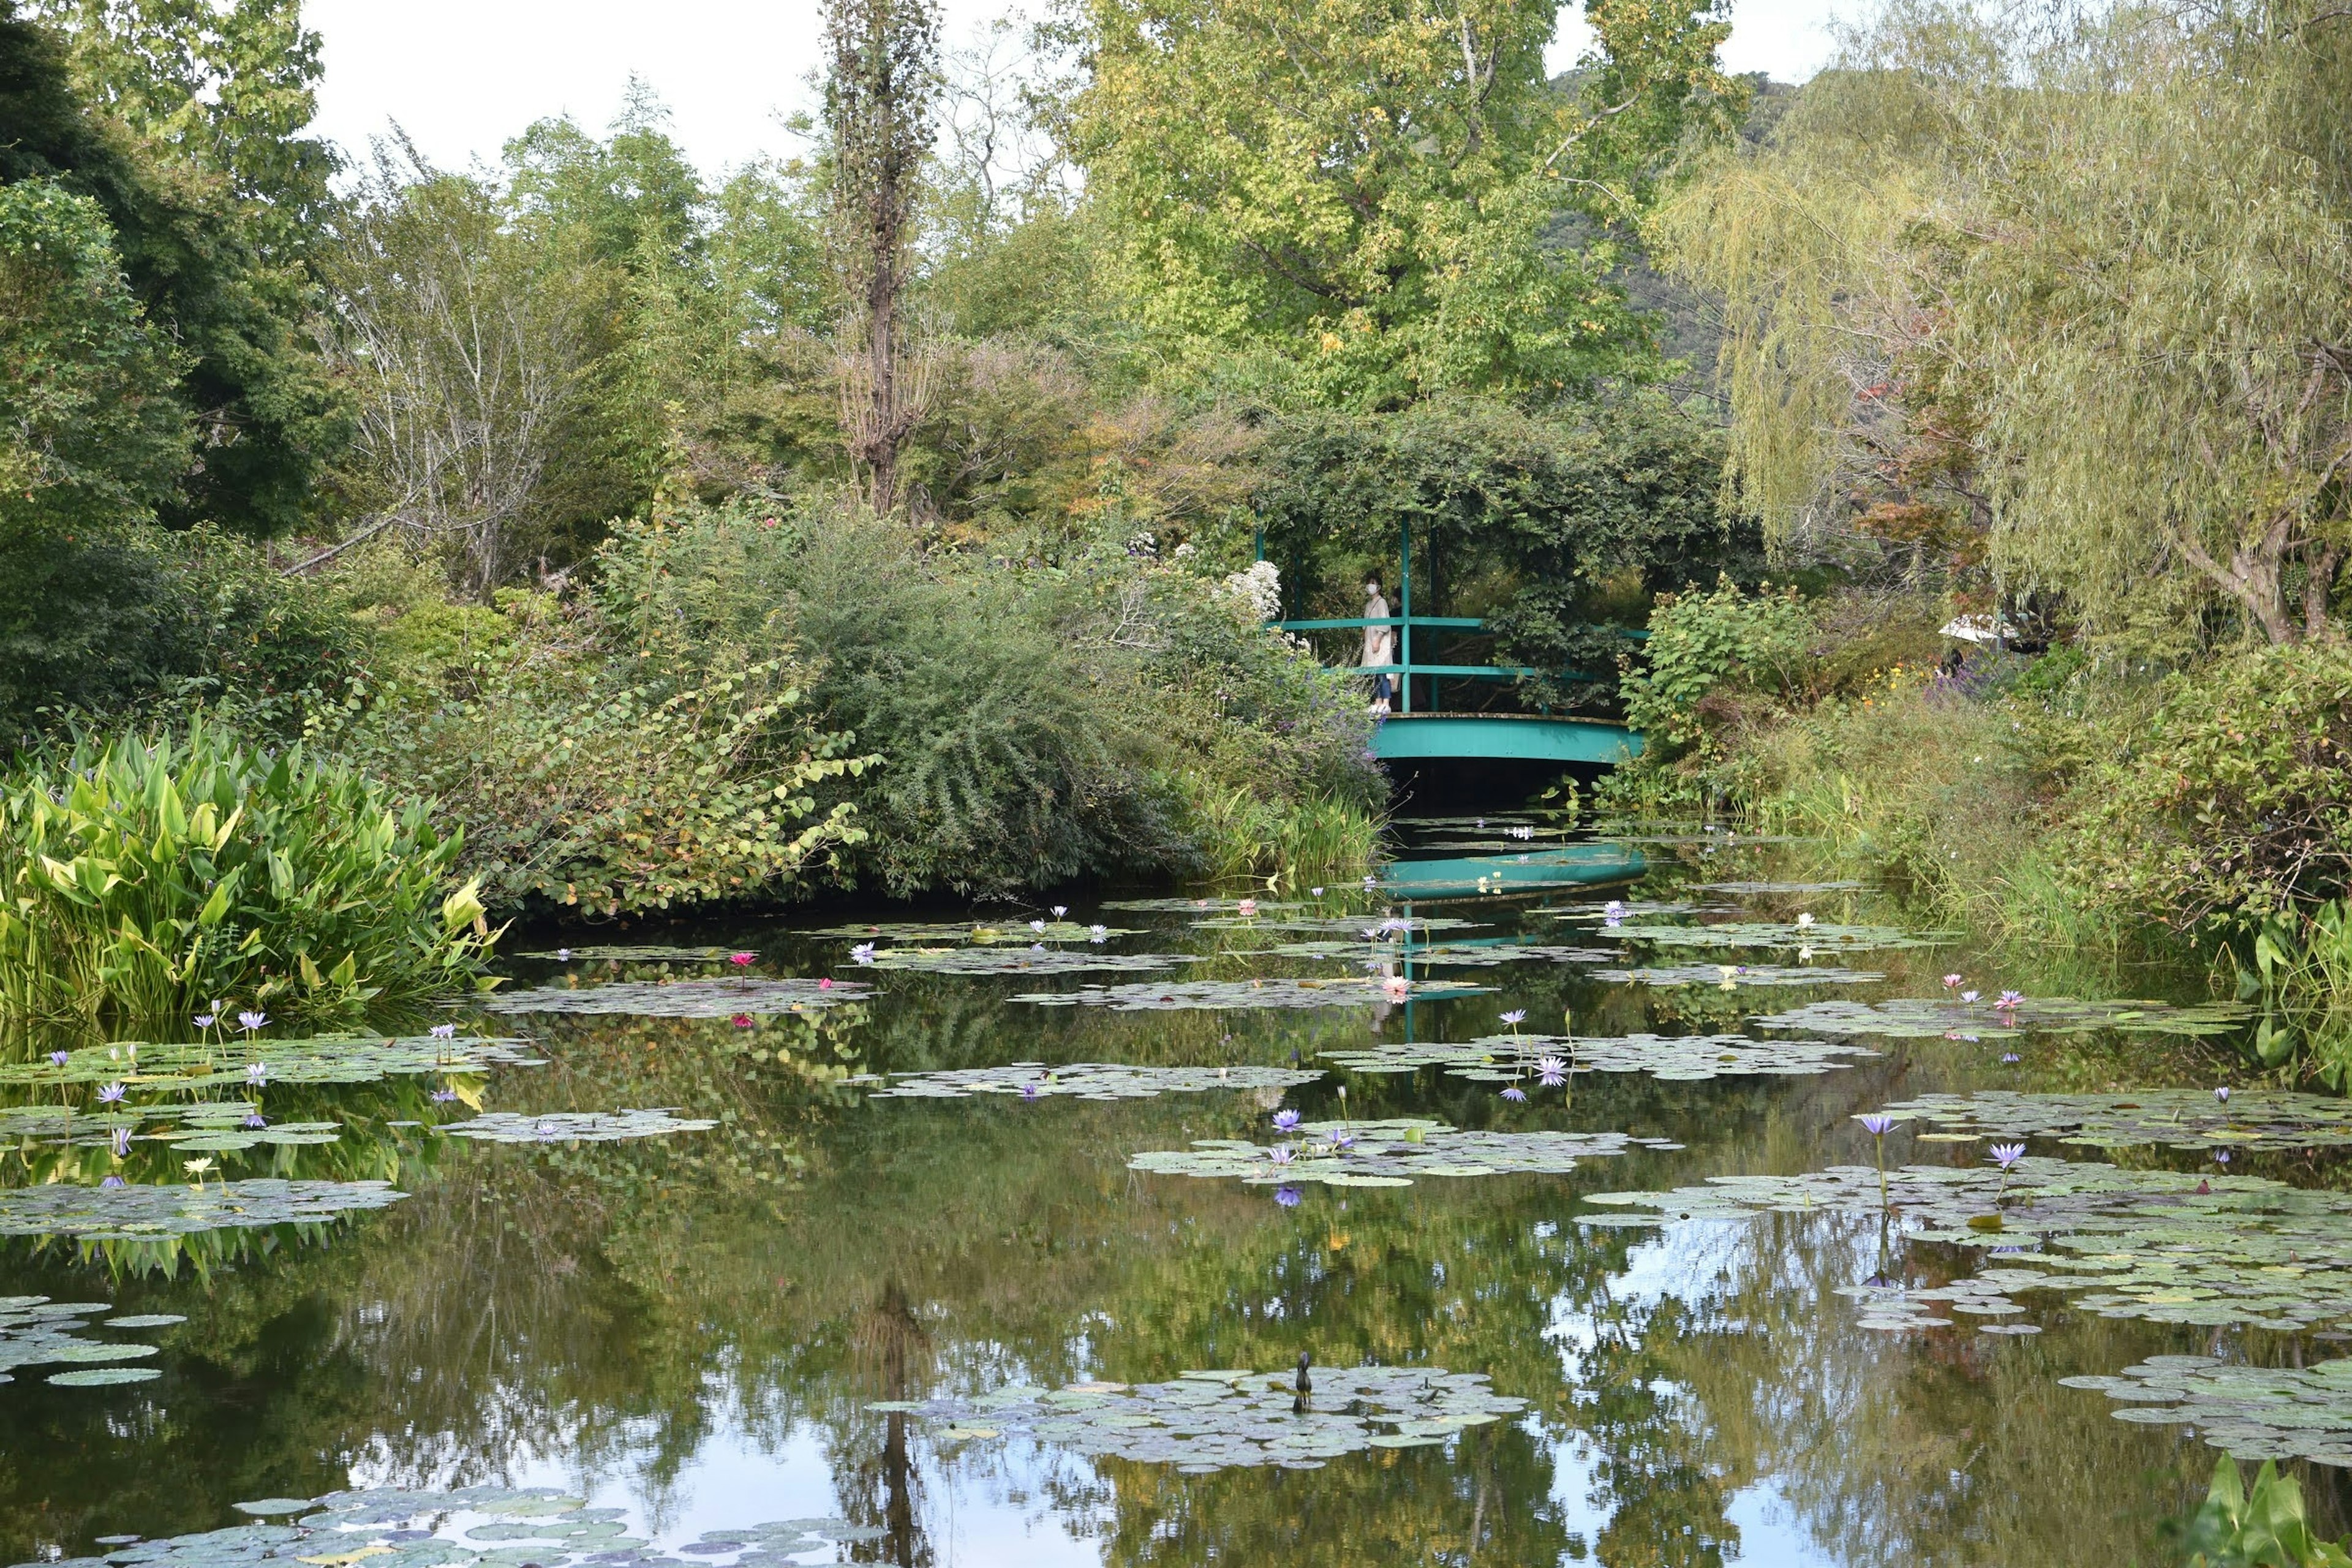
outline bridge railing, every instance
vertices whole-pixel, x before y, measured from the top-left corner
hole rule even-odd
[[[1399,712],[1412,712],[1412,677],[1432,678],[1433,701],[1435,679],[1477,679],[1507,680],[1549,674],[1567,680],[1585,678],[1574,669],[1549,671],[1531,667],[1496,664],[1442,664],[1416,661],[1412,655],[1413,628],[1491,636],[1483,618],[1399,615],[1383,617],[1352,617],[1279,620],[1269,624],[1285,632],[1360,630],[1378,626],[1397,628],[1398,662],[1381,665],[1343,665],[1336,667],[1363,676],[1389,675],[1397,678]],[[1633,640],[1646,639],[1648,632],[1620,628],[1620,635]]]

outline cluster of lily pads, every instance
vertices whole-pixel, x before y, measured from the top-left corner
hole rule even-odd
[[[1422,1177],[1471,1177],[1517,1173],[1559,1174],[1572,1171],[1581,1160],[1619,1156],[1638,1146],[1668,1152],[1683,1146],[1669,1141],[1607,1132],[1463,1131],[1426,1119],[1302,1122],[1290,1116],[1277,1123],[1297,1139],[1267,1146],[1246,1140],[1197,1140],[1187,1150],[1142,1152],[1129,1160],[1129,1169],[1154,1173],[1238,1179],[1254,1185],[1286,1185],[1309,1181],[1339,1187],[1402,1187]]]
[[[1392,942],[1371,941],[1310,941],[1283,943],[1266,950],[1268,956],[1350,960],[1366,963],[1402,962],[1429,965],[1460,967],[1494,967],[1514,963],[1608,963],[1621,955],[1610,950],[1528,942],[1513,939],[1474,939],[1401,948]]]
[[[992,924],[971,921],[901,921],[844,925],[806,931],[804,935],[864,943],[898,942],[929,944],[950,942],[984,946],[1006,942],[1091,943],[1139,933],[1136,929],[1073,922],[1057,917]]]
[[[1814,923],[1809,916],[1791,922],[1741,921],[1693,924],[1616,924],[1605,933],[1620,941],[1640,942],[1653,946],[1716,949],[1764,949],[1853,952],[1946,945],[1958,939],[1957,932],[1911,932],[1895,927]]]
[[[600,1112],[556,1111],[536,1113],[485,1112],[465,1121],[441,1124],[436,1131],[447,1135],[482,1142],[504,1143],[585,1142],[616,1142],[714,1129],[719,1123],[714,1120],[682,1119],[675,1115],[675,1107]]]
[[[1197,955],[1124,954],[1081,949],[982,945],[959,948],[900,947],[856,952],[856,963],[879,970],[970,975],[1036,974],[1100,972],[1146,973],[1165,970],[1181,963],[1198,962]]]
[[[812,1551],[846,1548],[883,1539],[887,1531],[833,1519],[800,1519],[706,1532],[672,1557],[627,1530],[624,1510],[587,1507],[583,1500],[550,1489],[481,1485],[440,1491],[383,1488],[331,1493],[315,1499],[265,1497],[232,1505],[256,1522],[163,1539],[107,1538],[101,1554],[16,1565],[25,1568],[292,1568],[304,1563],[374,1568],[794,1568]]]
[[[493,1066],[544,1066],[520,1039],[463,1037],[447,1028],[423,1036],[392,1037],[330,1036],[295,1039],[237,1041],[228,1045],[121,1043],[57,1051],[27,1062],[0,1065],[0,1085],[44,1086],[110,1083],[185,1091],[223,1086],[283,1083],[349,1085],[376,1081],[389,1076],[482,1072]]]
[[[999,1067],[942,1070],[898,1076],[872,1098],[950,1099],[991,1094],[1031,1099],[1065,1097],[1103,1101],[1150,1098],[1168,1092],[1204,1092],[1227,1089],[1279,1091],[1316,1080],[1321,1074],[1309,1070],[1242,1065],[1213,1068],[1145,1067],[1097,1063],[1046,1064],[1024,1061]]]
[[[516,955],[520,958],[563,963],[714,963],[731,960],[730,950],[708,946],[680,946],[652,944],[589,945],[533,952]]]
[[[480,1001],[486,1010],[505,1015],[553,1014],[686,1018],[722,1018],[812,1011],[868,997],[871,989],[856,983],[820,979],[777,979],[750,977],[622,982],[580,986],[547,986],[509,993],[494,993]]]
[[[1639,1033],[1622,1037],[1571,1037],[1538,1035],[1486,1037],[1465,1043],[1383,1042],[1366,1047],[1327,1049],[1320,1056],[1353,1071],[1379,1073],[1406,1072],[1434,1066],[1453,1076],[1486,1082],[1514,1082],[1581,1071],[1639,1072],[1665,1081],[1697,1081],[1726,1076],[1815,1074],[1853,1065],[1846,1058],[1869,1058],[1878,1053],[1849,1043],[1812,1040],[1759,1040],[1738,1035],[1663,1037]]]
[[[1187,1371],[1171,1382],[1135,1385],[1101,1381],[1052,1390],[1017,1386],[968,1399],[876,1403],[868,1410],[905,1413],[941,1426],[938,1436],[948,1441],[983,1440],[1016,1433],[1094,1456],[1171,1465],[1183,1473],[1206,1473],[1236,1467],[1322,1468],[1328,1460],[1375,1448],[1402,1448],[1442,1445],[1466,1427],[1497,1421],[1524,1410],[1526,1401],[1495,1393],[1485,1375],[1450,1373],[1441,1368],[1366,1366],[1312,1370],[1310,1389],[1302,1393],[1297,1373],[1235,1370]]]
[[[2337,1097],[2271,1089],[2210,1091],[2175,1088],[2112,1093],[2048,1094],[1988,1090],[1969,1095],[1931,1093],[1885,1108],[1888,1114],[1969,1138],[2053,1138],[2067,1143],[2099,1148],[2160,1146],[2187,1150],[2352,1148],[2352,1102]]]
[[[2032,1157],[2009,1148],[1999,1168],[1911,1165],[1890,1170],[1852,1165],[1789,1176],[1727,1176],[1668,1192],[1594,1194],[1587,1202],[1651,1213],[1584,1215],[1586,1224],[1654,1224],[1663,1219],[1733,1219],[1765,1214],[1885,1214],[1909,1240],[1954,1245],[1993,1255],[1972,1277],[1973,1300],[1992,1303],[2025,1290],[2056,1290],[2101,1316],[2217,1327],[2243,1324],[2288,1331],[2352,1323],[2352,1194],[2299,1188],[2257,1177],[2149,1170]]]
[[[86,1241],[143,1241],[220,1230],[331,1220],[356,1211],[383,1208],[407,1195],[383,1181],[298,1181],[256,1178],[165,1184],[82,1185],[57,1183],[0,1191],[0,1237],[65,1237]]]
[[[1860,1035],[1910,1038],[1969,1037],[2010,1033],[2081,1033],[2103,1028],[2186,1037],[2215,1037],[2238,1028],[2251,1015],[2251,1009],[2232,1002],[2179,1005],[2151,1001],[2088,1002],[2064,998],[2021,997],[2007,992],[1989,1002],[1969,994],[1943,997],[1901,998],[1871,1004],[1842,1000],[1823,1001],[1755,1019],[1760,1026],[1817,1034]]]
[[[0,1383],[11,1382],[18,1369],[61,1364],[72,1369],[47,1375],[46,1382],[61,1386],[94,1386],[143,1381],[159,1375],[152,1368],[120,1365],[155,1355],[154,1346],[124,1342],[98,1341],[82,1337],[90,1319],[112,1310],[109,1304],[57,1302],[37,1295],[0,1298]],[[135,1314],[103,1319],[100,1326],[120,1330],[152,1329],[185,1321],[173,1314]]]
[[[1656,987],[1715,986],[1727,991],[1750,987],[1799,987],[1824,984],[1872,984],[1885,980],[1883,973],[1853,970],[1837,966],[1699,964],[1650,966],[1638,969],[1607,969],[1597,971],[1592,978],[1603,984],[1640,984]]]
[[[1356,915],[1286,915],[1269,918],[1254,915],[1216,915],[1190,922],[1195,929],[1341,933],[1357,934],[1370,942],[1400,942],[1435,931],[1478,929],[1483,923],[1453,917],[1394,917],[1376,918]]]
[[[1481,994],[1489,988],[1397,977],[1339,977],[1330,979],[1292,978],[1138,984],[1112,986],[1087,985],[1072,992],[1020,994],[1010,1000],[1050,1006],[1105,1006],[1118,1011],[1298,1009],[1370,1005]]]
[[[2299,1458],[2352,1468],[2352,1359],[2327,1360],[2307,1367],[2262,1367],[2228,1363],[2210,1356],[2161,1354],[2111,1376],[2093,1374],[2061,1377],[2063,1386],[2105,1392],[2122,1405],[2112,1413],[2120,1420],[2152,1425],[2187,1424],[2195,1427],[2207,1443],[2240,1458]]]
[[[121,1101],[92,1110],[63,1105],[26,1105],[0,1107],[0,1139],[79,1147],[112,1147],[126,1153],[132,1142],[159,1142],[186,1152],[233,1152],[264,1145],[292,1146],[331,1143],[340,1136],[333,1122],[268,1121],[256,1102],[237,1100],[122,1108]]]

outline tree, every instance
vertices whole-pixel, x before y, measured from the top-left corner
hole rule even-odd
[[[2061,592],[2095,633],[2171,648],[2195,637],[2199,602],[2217,601],[2272,644],[2341,635],[2329,610],[2352,552],[2352,141],[2329,106],[2352,93],[2352,25],[2310,0],[2078,15],[2056,5],[2018,26],[1932,5],[1899,6],[1811,87],[1765,147],[1725,155],[1662,213],[1656,234],[1677,268],[1726,296],[1735,468],[1742,487],[1783,538],[1811,518],[1975,534],[2008,585]]]
[[[317,39],[300,31],[293,0],[243,0],[226,13],[194,0],[155,0],[141,6],[57,4],[42,12],[70,23],[67,33],[16,16],[16,0],[0,0],[0,121],[9,131],[0,153],[0,182],[46,178],[100,204],[132,294],[150,322],[182,348],[177,395],[195,422],[199,446],[157,513],[174,527],[208,521],[259,536],[285,532],[316,517],[320,474],[344,437],[343,412],[308,329],[317,299],[306,261],[309,237],[326,199],[324,148],[294,134],[311,116]]]
[[[1091,196],[1121,229],[1129,289],[1145,321],[1202,369],[1239,353],[1320,402],[1378,409],[1448,389],[1544,396],[1647,368],[1648,330],[1610,279],[1622,240],[1607,230],[1643,199],[1638,174],[1696,119],[1726,123],[1743,94],[1713,63],[1725,27],[1712,8],[1612,5],[1582,95],[1547,83],[1541,57],[1555,27],[1553,0],[1468,0],[1442,10],[1399,0],[1342,0],[1304,8],[1282,0],[1088,0],[1080,7],[1084,78],[1069,132]],[[1558,218],[1581,209],[1604,226],[1580,247],[1558,240]]]
[[[912,270],[914,233],[923,166],[930,153],[939,87],[939,14],[936,0],[826,0],[828,53],[824,111],[833,163],[835,241],[859,351],[843,365],[843,422],[849,455],[867,473],[869,502],[879,512],[896,505],[898,453],[921,416],[925,379],[907,361],[902,306]]]

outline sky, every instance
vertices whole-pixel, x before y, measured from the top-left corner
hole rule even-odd
[[[319,130],[357,153],[396,121],[432,162],[447,167],[496,160],[504,142],[536,119],[568,112],[594,131],[612,120],[632,72],[644,78],[673,111],[673,132],[706,174],[798,148],[781,122],[783,115],[814,106],[809,81],[819,58],[817,0],[308,0],[305,17],[324,41]],[[1843,0],[1734,0],[1733,32],[1724,56],[1732,71],[1764,70],[1780,80],[1801,80],[1824,63],[1830,46],[1823,21],[1853,7]],[[946,41],[954,48],[1013,9],[1007,0],[943,0]],[[1580,20],[1570,8],[1552,54],[1555,69],[1571,64],[1585,42]]]

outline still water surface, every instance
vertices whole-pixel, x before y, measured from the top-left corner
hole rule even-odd
[[[33,1366],[0,1386],[0,1563],[90,1554],[101,1537],[169,1537],[249,1523],[236,1502],[364,1488],[552,1487],[661,1551],[766,1520],[834,1519],[858,1528],[789,1560],[992,1564],[2124,1564],[2170,1561],[2159,1531],[2201,1497],[2214,1453],[2178,1427],[2115,1421],[2107,1398],[2056,1381],[2173,1352],[2325,1357],[2318,1339],[2113,1320],[2028,1296],[2028,1333],[1868,1329],[1840,1288],[1875,1279],[1937,1284],[1974,1263],[1844,1213],[1595,1228],[1584,1194],[1871,1162],[1855,1114],[1931,1090],[2209,1085],[2232,1074],[2227,1046],[2088,1035],[1887,1041],[1837,1071],[1683,1081],[1600,1071],[1507,1101],[1494,1084],[1440,1073],[1329,1072],[1301,1086],[1098,1101],[1063,1097],[875,1098],[876,1076],[1028,1062],[1316,1068],[1321,1051],[1497,1035],[1505,1011],[1549,1034],[1739,1033],[1748,1016],[1827,997],[1940,996],[1944,973],[2032,995],[2198,995],[2190,979],[1994,960],[1953,944],[1813,958],[1885,974],[1884,981],[1797,988],[1603,983],[1590,960],[1411,969],[1477,994],[1302,1009],[1050,1006],[1013,997],[1100,984],[1364,974],[1356,954],[1269,956],[1278,942],[1350,942],[1356,916],[1464,920],[1412,942],[1503,940],[1607,950],[1601,900],[1694,904],[1664,919],[1902,923],[1891,900],[1868,889],[1726,892],[1701,885],[1801,877],[1805,846],[1705,842],[1578,847],[1499,836],[1500,818],[1422,826],[1396,890],[1341,889],[1202,930],[1210,911],[1076,907],[1067,920],[1138,930],[1055,950],[1185,957],[1162,972],[998,975],[882,971],[856,962],[850,937],[805,934],[859,910],[711,929],[540,933],[509,947],[663,941],[756,952],[758,977],[837,977],[856,999],[743,1019],[533,1014],[465,1026],[530,1037],[547,1065],[493,1069],[479,1089],[491,1111],[671,1107],[718,1127],[622,1143],[475,1144],[429,1132],[470,1108],[430,1100],[432,1077],[262,1090],[272,1118],[340,1123],[336,1143],[221,1154],[219,1175],[390,1176],[406,1199],[323,1227],[215,1234],[169,1279],[23,1240],[0,1252],[0,1292],[186,1318],[146,1333],[160,1377],[113,1386],[55,1387]],[[1483,1374],[1525,1408],[1429,1446],[1371,1447],[1310,1468],[1197,1472],[870,1405],[1096,1381],[1158,1384],[1195,1368],[1289,1373],[1302,1350],[1318,1369],[1411,1365]],[[1423,1117],[1460,1129],[1631,1133],[1652,1141],[1553,1174],[1423,1177],[1406,1187],[1276,1186],[1129,1170],[1131,1156],[1221,1138],[1272,1143],[1280,1108],[1319,1119]],[[509,959],[513,988],[730,972],[725,964],[614,963]],[[2315,1514],[2340,1533],[2346,1471],[2304,1468]],[[1636,962],[1795,964],[1791,954],[1673,948]],[[1890,1143],[1890,1161],[1981,1162],[1981,1145]],[[994,910],[1004,951],[1026,950],[1033,910]],[[2330,1167],[2300,1160],[2235,1167],[2326,1184]],[[1286,928],[1288,919],[1347,915],[1338,932]],[[51,1171],[28,1145],[7,1184]]]

